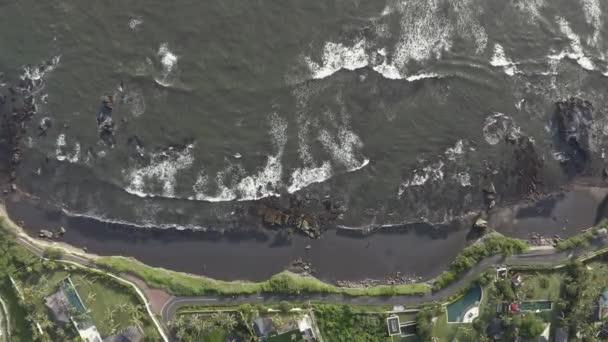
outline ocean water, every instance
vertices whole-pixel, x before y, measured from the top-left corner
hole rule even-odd
[[[575,96],[590,101],[594,107],[591,144],[592,161],[585,175],[598,175],[603,167],[608,123],[606,119],[608,74],[607,5],[599,0],[458,0],[370,1],[348,0],[314,1],[141,1],[101,2],[19,0],[0,3],[0,69],[8,80],[24,77],[42,80],[35,92],[38,109],[22,142],[25,156],[18,170],[18,187],[60,207],[65,215],[153,229],[169,228],[224,231],[264,229],[259,206],[287,208],[298,202],[298,210],[316,220],[321,227],[385,225],[425,222],[442,224],[483,207],[482,187],[493,181],[503,206],[529,196],[531,183],[517,174],[530,163],[505,139],[527,137],[533,142],[534,160],[543,162],[534,175],[536,192],[553,192],[573,179],[561,166],[565,157],[555,148],[552,121],[556,102]],[[104,95],[113,95],[115,132],[113,145],[100,138],[95,119]],[[53,123],[44,136],[37,133],[37,128],[45,117]],[[337,212],[328,219],[321,215],[328,201]],[[37,65],[50,59],[52,67],[40,69]]]

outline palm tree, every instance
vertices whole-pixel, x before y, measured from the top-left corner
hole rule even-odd
[[[105,315],[107,320],[113,321],[114,317],[115,311],[108,307],[107,309],[106,307]]]
[[[236,319],[234,315],[230,314],[226,314],[225,313],[224,318],[221,323],[221,326],[225,329],[229,331],[231,331],[238,325],[238,321]]]
[[[86,301],[89,303],[94,303],[96,299],[96,293],[92,292],[89,292],[86,298]]]
[[[118,304],[116,308],[119,312],[127,312],[127,308],[129,307],[129,303],[122,302]]]

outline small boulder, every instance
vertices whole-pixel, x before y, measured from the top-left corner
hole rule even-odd
[[[480,217],[474,222],[473,227],[473,228],[484,231],[488,229],[488,222],[482,218]]]
[[[51,231],[45,230],[44,229],[39,231],[39,237],[42,238],[51,239],[55,236],[54,235]]]

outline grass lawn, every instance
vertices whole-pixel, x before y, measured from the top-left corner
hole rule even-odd
[[[560,295],[561,285],[563,281],[563,272],[538,272],[530,274],[524,274],[524,282],[518,292],[523,293],[526,299],[531,300],[550,300],[554,301],[558,299]]]
[[[401,323],[406,322],[415,321],[416,319],[416,313],[400,313],[396,315],[399,317]]]
[[[146,313],[138,297],[128,289],[122,286],[99,277],[92,275],[78,273],[72,275],[71,278],[76,287],[81,298],[88,310],[99,331],[102,336],[109,336],[129,326],[134,325],[134,316],[139,318],[144,324],[149,322],[146,318]]]
[[[453,339],[451,338],[455,333],[458,325],[461,325],[457,323],[449,324],[447,321],[447,315],[444,309],[441,315],[437,317],[434,323],[433,332],[433,336],[438,338],[439,341],[450,341]]]
[[[219,329],[215,329],[201,336],[202,340],[202,341],[209,342],[225,342],[227,337],[228,337],[229,333],[223,330]]]

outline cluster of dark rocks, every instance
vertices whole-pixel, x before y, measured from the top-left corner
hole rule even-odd
[[[376,286],[381,285],[382,282],[380,280],[370,279],[363,279],[365,280],[355,281],[337,281],[336,284],[337,286],[345,288],[363,288],[372,287]]]
[[[6,153],[9,178],[9,186],[3,192],[16,191],[17,187],[15,183],[17,176],[17,167],[21,163],[23,155],[20,145],[22,140],[26,134],[28,122],[33,118],[37,111],[34,94],[36,90],[40,88],[43,82],[41,78],[32,78],[24,77],[15,84],[8,85],[6,93],[0,94],[0,113],[2,113],[2,132],[4,145],[7,150]],[[53,66],[52,61],[48,61],[38,66],[39,73],[44,73]],[[40,133],[43,135],[50,126],[50,119],[43,121],[40,127]]]
[[[61,237],[66,233],[66,229],[64,227],[60,227],[57,231],[52,231],[43,229],[39,231],[39,237],[42,238],[49,239],[53,239]]]
[[[337,286],[347,288],[364,288],[377,286],[382,285],[398,285],[409,284],[423,281],[422,280],[422,277],[405,275],[400,272],[396,272],[395,274],[385,277],[384,280],[370,279],[366,279],[358,281],[337,281],[336,284]]]
[[[312,267],[312,263],[304,261],[302,258],[298,258],[291,263],[288,269],[292,272],[300,274],[312,274],[316,273],[316,270]]]
[[[553,119],[554,131],[554,143],[557,149],[566,156],[562,163],[567,172],[571,175],[577,174],[586,170],[591,158],[591,150],[590,150],[592,134],[593,114],[594,109],[592,104],[588,101],[573,97],[567,100],[557,102],[555,112]]]
[[[285,194],[279,198],[267,198],[260,201],[257,207],[257,215],[261,217],[265,226],[276,229],[294,229],[314,239],[321,237],[321,227],[327,227],[336,220],[343,211],[342,206],[338,205],[327,198],[320,200],[311,195],[303,196],[296,194]]]

